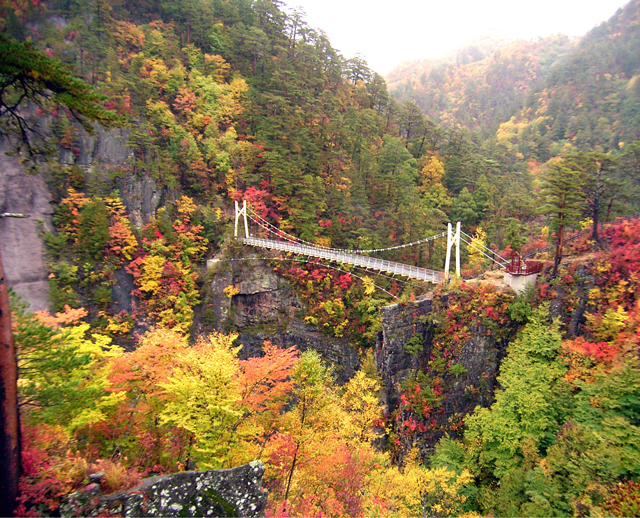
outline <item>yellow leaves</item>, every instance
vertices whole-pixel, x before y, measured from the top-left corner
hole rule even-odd
[[[328,300],[322,303],[322,307],[327,313],[330,317],[334,317],[338,314],[343,314],[345,309],[344,303],[342,299],[331,299],[333,300]]]
[[[441,161],[435,156],[431,156],[421,170],[420,175],[422,185],[421,190],[424,191],[433,186],[442,183],[442,179],[445,173],[444,167]]]
[[[374,430],[378,420],[382,418],[382,408],[378,394],[381,387],[377,381],[368,377],[363,371],[359,371],[347,384],[340,400],[340,405],[344,411],[341,429],[341,436],[349,443],[369,443],[379,435]]]
[[[140,266],[141,276],[138,283],[138,288],[141,292],[149,294],[153,296],[160,290],[162,274],[164,269],[165,260],[162,256],[152,255],[147,255],[141,262]]]
[[[248,86],[245,80],[236,75],[232,80],[223,90],[219,100],[219,117],[220,123],[226,126],[230,125],[236,117],[240,115],[244,112],[243,103],[244,94],[248,91]]]
[[[364,276],[362,280],[363,282],[365,295],[372,295],[375,291],[375,286],[372,279],[368,276]]]
[[[426,469],[420,465],[417,459],[417,452],[413,451],[407,458],[402,477],[406,490],[403,498],[405,506],[410,512],[410,516],[420,515],[425,516],[455,516],[460,514],[462,504],[466,501],[466,497],[460,493],[464,486],[473,482],[473,475],[467,470],[463,470],[459,475],[449,469],[442,467],[431,469]]]
[[[468,245],[469,263],[470,268],[481,268],[486,263],[486,259],[481,251],[486,245],[486,232],[480,227],[478,227],[469,247]]]
[[[219,55],[210,55],[205,53],[204,58],[204,70],[207,75],[211,75],[216,83],[224,83],[230,74],[231,72],[231,66]]]
[[[594,337],[598,340],[607,341],[613,341],[620,333],[626,327],[626,323],[629,318],[628,314],[622,306],[618,305],[617,309],[609,308],[605,311],[604,315],[587,313],[585,314],[587,319],[589,328]]]
[[[150,58],[145,61],[140,69],[140,76],[143,78],[148,78],[151,83],[161,91],[164,90],[166,84],[169,78],[169,71],[163,60],[159,58]]]
[[[163,101],[152,101],[150,98],[147,102],[147,109],[149,116],[153,122],[160,125],[166,129],[173,129],[177,124],[175,118],[168,105]]]
[[[231,298],[239,293],[239,289],[237,288],[233,285],[229,285],[223,289],[223,291],[228,298]]]
[[[176,202],[176,208],[180,216],[184,219],[190,219],[194,212],[196,211],[197,207],[192,198],[184,195]]]
[[[593,221],[591,218],[587,217],[579,222],[580,228],[583,232],[584,231],[593,227]]]
[[[316,237],[314,241],[316,245],[327,248],[331,247],[331,238],[327,237]]]
[[[309,315],[304,317],[305,322],[310,324],[314,326],[318,325],[319,319],[314,316]]]
[[[160,414],[160,418],[163,423],[181,427],[193,434],[195,441],[194,447],[200,467],[222,467],[232,439],[233,426],[243,414],[238,405],[240,394],[237,382],[237,374],[239,370],[239,362],[237,355],[242,346],[232,347],[236,335],[227,336],[215,333],[185,352],[181,359],[181,363],[174,371],[167,381],[159,384],[169,400]]]

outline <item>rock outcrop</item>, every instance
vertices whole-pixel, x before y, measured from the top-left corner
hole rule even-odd
[[[278,275],[261,259],[241,260],[230,261],[222,259],[212,264],[213,272],[207,304],[213,312],[214,327],[221,332],[236,331],[240,334],[237,343],[244,345],[239,355],[244,358],[260,355],[263,342],[269,340],[281,347],[296,346],[302,351],[312,348],[319,352],[323,359],[334,365],[339,382],[345,382],[353,376],[359,365],[357,351],[344,340],[323,335],[313,326],[307,324],[298,316],[304,312],[303,304],[293,292],[287,281]]]
[[[469,337],[455,347],[456,351],[449,361],[449,367],[442,370],[434,368],[434,337],[439,330],[441,315],[437,312],[446,310],[449,298],[444,293],[435,301],[431,293],[413,302],[391,305],[382,308],[382,332],[379,337],[375,357],[378,370],[384,382],[383,401],[391,414],[401,406],[401,387],[404,381],[420,373],[423,385],[438,385],[442,391],[438,405],[429,418],[429,430],[421,438],[424,447],[429,448],[445,433],[455,435],[456,428],[450,427],[478,406],[487,406],[492,402],[500,360],[505,354],[508,339],[498,339],[479,324],[471,325]],[[410,351],[407,347],[414,337],[419,337],[419,351]],[[458,363],[457,370],[449,368]]]
[[[111,495],[102,495],[98,483],[89,484],[84,490],[71,494],[61,508],[61,516],[115,516],[138,517],[146,516],[169,517],[189,516],[210,517],[264,517],[267,500],[267,493],[261,486],[265,468],[263,463],[257,460],[239,467],[225,470],[197,471],[186,472],[144,479],[141,484],[129,490]]]
[[[0,152],[0,213],[22,213],[30,218],[0,218],[0,251],[8,284],[33,311],[49,309],[49,296],[48,274],[45,264],[44,246],[40,234],[40,225],[49,230],[53,210],[50,204],[50,193],[43,176],[26,174],[17,158],[6,155],[3,148]]]

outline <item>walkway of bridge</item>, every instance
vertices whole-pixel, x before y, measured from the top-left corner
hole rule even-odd
[[[368,269],[402,276],[427,282],[438,283],[444,279],[444,273],[424,268],[352,253],[348,251],[340,251],[285,241],[281,241],[252,237],[238,237],[237,240],[248,245],[318,258],[340,263],[352,265]]]

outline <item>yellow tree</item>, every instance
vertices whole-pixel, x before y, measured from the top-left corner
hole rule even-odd
[[[459,516],[467,497],[462,493],[462,489],[473,481],[473,476],[468,470],[464,470],[459,474],[444,467],[433,469],[427,469],[417,462],[415,454],[409,456],[403,473],[406,486],[405,500],[407,507],[410,511],[410,516],[421,516],[425,518],[429,516],[441,517],[446,516]]]
[[[366,502],[364,508],[366,515],[371,516],[399,517],[434,516],[458,516],[464,511],[463,506],[467,499],[463,493],[464,487],[473,482],[473,477],[469,471],[465,470],[458,474],[445,468],[428,469],[420,464],[416,450],[412,450],[401,467],[392,465],[387,457],[379,458],[377,463],[368,475],[366,490]]]
[[[237,378],[239,367],[238,353],[241,346],[236,347],[232,345],[236,337],[214,333],[185,352],[181,366],[177,367],[167,381],[159,384],[169,399],[160,414],[160,420],[164,423],[184,429],[190,434],[193,440],[193,458],[200,468],[221,468],[225,466],[236,440],[233,430],[242,413],[239,403],[241,398]]]
[[[475,272],[476,270],[480,271],[484,268],[488,260],[485,255],[486,245],[486,232],[481,227],[477,227],[475,234],[468,247],[469,259],[469,267]]]
[[[420,189],[423,193],[427,191],[434,186],[442,184],[442,179],[445,173],[444,166],[437,156],[425,156],[425,162],[420,171],[421,186]]]
[[[365,372],[361,370],[348,382],[340,400],[340,405],[343,410],[342,417],[341,434],[348,444],[369,443],[377,437],[375,430],[376,425],[381,422],[382,412],[382,407],[378,393],[381,388],[377,381],[367,376]]]

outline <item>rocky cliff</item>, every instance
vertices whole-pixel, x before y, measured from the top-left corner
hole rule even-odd
[[[48,273],[45,266],[44,247],[40,234],[40,226],[49,229],[53,210],[50,204],[51,194],[43,176],[26,174],[18,159],[5,154],[6,149],[1,149],[0,154],[0,213],[20,213],[30,216],[26,219],[8,218],[0,218],[0,251],[9,286],[35,311],[49,308],[48,293]]]
[[[334,365],[339,382],[344,382],[351,378],[359,366],[358,352],[344,340],[327,336],[319,332],[316,327],[307,324],[301,319],[306,315],[304,306],[293,292],[287,281],[278,275],[261,259],[243,260],[239,256],[231,260],[225,258],[211,264],[209,294],[205,304],[211,313],[211,320],[214,328],[222,332],[235,331],[239,333],[238,343],[244,344],[240,355],[245,358],[261,354],[261,348],[264,341],[269,340],[281,347],[297,346],[300,351],[312,348],[318,351],[324,359]]]
[[[390,438],[408,448],[418,445],[429,450],[444,434],[456,435],[462,428],[462,419],[478,405],[486,406],[492,403],[500,361],[505,354],[508,343],[516,333],[517,325],[502,314],[495,316],[495,321],[485,316],[486,309],[477,293],[489,293],[502,308],[514,298],[512,293],[491,287],[475,288],[469,286],[457,292],[449,293],[437,291],[412,302],[382,307],[382,331],[378,341],[375,358],[378,370],[384,382],[383,401],[387,406],[388,412],[397,433]]]

